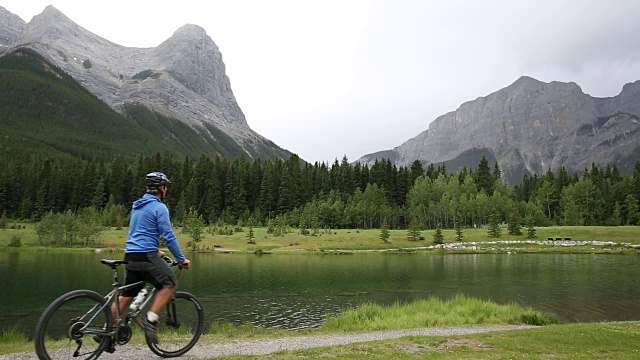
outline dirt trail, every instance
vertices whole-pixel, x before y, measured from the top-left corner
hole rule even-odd
[[[212,358],[233,355],[265,355],[284,350],[297,350],[318,347],[333,346],[398,338],[408,336],[449,336],[524,329],[536,328],[535,326],[521,325],[476,325],[467,326],[380,331],[361,333],[351,333],[289,337],[249,340],[236,340],[222,343],[198,344],[186,355],[181,358]],[[131,346],[125,345],[112,354],[104,353],[99,359],[116,360],[114,359],[142,360],[156,357],[146,346]],[[22,353],[18,354],[0,355],[0,360],[13,360],[36,359],[35,353]]]

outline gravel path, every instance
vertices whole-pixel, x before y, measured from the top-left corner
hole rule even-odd
[[[469,326],[434,328],[426,328],[403,330],[380,331],[363,333],[353,333],[322,335],[289,337],[251,340],[237,340],[223,343],[203,344],[198,344],[182,358],[212,358],[233,355],[265,355],[284,350],[294,350],[328,346],[332,346],[399,338],[407,336],[447,336],[473,334],[497,331],[502,331],[535,328],[535,326],[521,325],[477,325]],[[117,349],[114,354],[103,353],[100,359],[113,360],[117,359],[140,360],[157,357],[145,346],[125,346]],[[0,360],[12,360],[37,359],[34,353],[21,353],[20,354],[0,355]]]

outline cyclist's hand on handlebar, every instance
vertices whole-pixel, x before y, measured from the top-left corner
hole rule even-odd
[[[185,269],[189,269],[191,264],[191,263],[189,259],[186,259],[179,264],[181,268]]]

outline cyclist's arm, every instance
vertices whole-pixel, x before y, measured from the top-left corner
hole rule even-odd
[[[180,247],[177,239],[171,225],[168,209],[164,206],[160,206],[158,210],[158,216],[157,220],[158,228],[166,243],[169,249],[179,263],[184,262],[185,258]]]

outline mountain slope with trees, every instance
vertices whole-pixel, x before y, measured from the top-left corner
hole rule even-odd
[[[117,113],[81,86],[75,80],[30,49],[19,49],[0,58],[0,112],[2,119],[0,123],[0,153],[17,157],[38,155],[46,157],[80,158],[90,160],[112,160],[115,155],[151,154],[168,151],[177,156],[188,156],[196,160],[202,153],[210,157],[219,155],[232,158],[242,155],[243,151],[229,136],[210,125],[212,133],[217,134],[215,138],[206,138],[182,122],[152,111],[137,103],[125,104],[125,115]]]
[[[125,47],[111,42],[79,26],[50,4],[27,23],[0,6],[0,35],[0,55],[22,48],[29,48],[68,74],[86,89],[115,111],[125,114],[131,103],[142,105],[159,113],[154,116],[164,123],[163,118],[172,119],[173,127],[157,124],[168,131],[159,135],[163,139],[167,137],[175,138],[186,147],[190,146],[202,153],[232,157],[241,155],[250,158],[273,159],[287,159],[291,154],[251,129],[233,93],[220,50],[203,28],[196,25],[186,25],[176,30],[172,36],[154,48],[141,48]],[[206,145],[213,148],[201,149]]]

